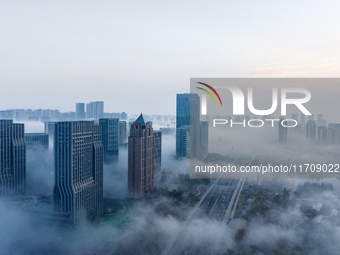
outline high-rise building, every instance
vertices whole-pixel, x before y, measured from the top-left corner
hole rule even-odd
[[[57,122],[45,122],[44,125],[44,131],[47,135],[48,133],[49,141],[49,148],[53,148],[54,147],[55,127],[55,126]]]
[[[190,125],[184,125],[176,129],[176,158],[190,158]]]
[[[323,114],[318,114],[317,117],[316,125],[319,126],[321,126],[323,123]]]
[[[6,119],[8,120],[13,119],[13,112],[9,110],[4,110],[0,111],[0,119]]]
[[[119,145],[125,144],[127,139],[127,125],[126,121],[119,121],[119,127],[118,129],[119,133],[118,138],[119,136]]]
[[[318,133],[317,135],[318,139],[318,143],[322,144],[326,144],[327,142],[327,127],[325,126],[318,126]]]
[[[76,103],[76,114],[77,120],[84,120],[86,118],[85,105],[84,103]]]
[[[161,182],[161,178],[162,174],[161,165],[162,145],[162,135],[161,131],[155,131],[153,132],[154,140],[154,186],[159,186]]]
[[[301,119],[300,124],[301,122],[301,127],[303,127],[303,130],[306,126],[306,117],[305,116],[307,115],[301,114]]]
[[[205,121],[201,121],[200,124],[199,129],[200,127],[199,134],[199,143],[200,147],[199,154],[200,152],[199,158],[203,160],[208,154],[208,132],[209,122]]]
[[[104,119],[99,119],[99,125],[101,126],[102,132],[102,141],[104,149],[104,155],[106,159],[108,159],[112,156],[120,154],[119,153],[119,146],[118,148],[119,140],[119,131],[118,133],[119,125],[119,119],[117,118],[106,118]]]
[[[48,149],[49,147],[49,135],[45,133],[26,133],[24,134],[26,149]]]
[[[282,117],[280,117],[280,121],[278,122],[281,124],[277,125],[279,126],[279,143],[286,143],[287,141],[287,137],[288,127],[285,127],[280,123],[285,119]]]
[[[293,119],[297,121],[298,123],[298,114],[291,114],[291,119]]]
[[[190,125],[190,133],[186,133],[186,135],[190,135],[190,150],[191,148],[190,156],[196,158],[201,159],[201,154],[200,148],[201,150],[200,142],[201,138],[200,137],[200,97],[196,94],[190,94],[184,93],[186,94],[177,94],[176,109],[176,141],[182,140],[177,134],[177,129],[181,127],[186,125]],[[179,146],[184,143],[176,143],[176,157],[181,158],[181,154],[177,154],[177,151],[184,151],[184,148],[177,148]],[[179,132],[182,133],[182,131]]]
[[[306,126],[306,138],[311,141],[315,141],[316,139],[316,124],[314,120],[308,120]]]
[[[122,112],[120,116],[122,120],[127,120],[127,113],[126,112]]]
[[[23,194],[25,192],[26,170],[26,156],[24,136],[24,124],[13,123],[13,120],[0,120],[0,196],[11,196],[19,194]]]
[[[198,95],[196,94],[191,94],[186,93],[182,94],[177,94],[176,109],[176,128],[178,128],[184,125],[190,125],[195,124],[199,122],[200,114],[200,100]]]
[[[55,125],[54,154],[55,152],[55,185],[53,193],[53,204],[55,212],[62,218],[74,224],[85,219],[93,219],[101,215],[103,211],[103,147],[101,141],[101,130],[99,125],[95,125],[93,121],[70,121],[68,122],[57,122]]]
[[[91,102],[87,104],[86,105],[86,114],[88,119],[93,119],[97,120],[101,118],[103,118],[104,110],[104,102],[102,101],[94,101],[96,102]]]
[[[144,119],[142,114],[132,123],[130,130],[130,135],[128,139],[128,187],[130,196],[134,198],[140,198],[144,197],[146,193],[154,188],[154,138],[152,124],[153,123],[149,122],[145,123]]]
[[[329,143],[334,145],[335,144],[339,145],[340,143],[340,124],[338,123],[329,123],[328,126],[328,139]]]

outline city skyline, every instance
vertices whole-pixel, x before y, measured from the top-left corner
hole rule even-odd
[[[339,112],[340,78],[340,35],[338,31],[340,2],[335,0],[272,1],[268,0],[213,1],[76,1],[0,0],[0,78],[0,253],[12,255],[48,254],[53,255],[179,255],[320,254],[337,255],[340,248],[340,116]]]

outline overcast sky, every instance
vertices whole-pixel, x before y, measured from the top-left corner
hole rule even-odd
[[[64,111],[75,111],[75,102],[85,102],[97,100],[105,100],[105,111],[113,112],[175,114],[175,105],[176,93],[189,92],[190,77],[340,77],[340,28],[339,1],[205,1],[29,1],[0,1],[0,109],[17,108],[49,108]]]

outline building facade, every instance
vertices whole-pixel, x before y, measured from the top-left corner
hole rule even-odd
[[[49,147],[49,135],[45,133],[26,133],[24,134],[26,149],[48,149]]]
[[[24,124],[13,123],[13,120],[0,120],[0,196],[10,196],[17,195],[25,193],[26,171],[26,153],[24,137]]]
[[[314,120],[308,120],[306,126],[306,138],[310,141],[314,141],[315,143],[316,139],[316,134],[317,130],[316,128],[316,124]]]
[[[86,219],[93,219],[99,217],[103,211],[103,147],[101,141],[101,129],[99,125],[95,125],[93,121],[70,121],[68,122],[57,122],[55,125],[54,154],[55,152],[55,185],[53,193],[53,202],[54,210],[62,218],[74,224]]]
[[[190,158],[190,125],[185,125],[176,129],[176,158]]]
[[[125,121],[119,121],[119,145],[125,144],[127,139],[127,122]]]
[[[327,131],[327,127],[325,126],[318,126],[318,133],[317,131],[318,143],[321,144],[327,144],[328,140]]]
[[[202,159],[201,143],[200,130],[200,97],[196,94],[190,94],[186,93],[184,94],[177,94],[176,105],[176,141],[177,141],[182,139],[177,135],[177,131],[180,127],[190,125],[190,133],[185,134],[190,136],[190,157],[196,158],[198,159]],[[185,151],[186,148],[178,148],[182,143],[176,143],[176,158],[180,158],[183,157],[182,154],[177,154],[177,151]]]
[[[283,144],[287,142],[288,131],[288,127],[286,127],[281,124],[284,119],[283,117],[280,117],[279,122],[280,124],[278,125],[279,129],[279,143]]]
[[[155,131],[153,132],[154,140],[154,186],[159,186],[161,182],[162,171],[161,166],[162,147],[162,135],[161,131]]]
[[[104,154],[105,158],[108,158],[112,156],[120,154],[119,153],[119,131],[118,133],[119,125],[119,119],[117,118],[106,118],[104,119],[99,119],[99,124],[102,130],[102,141],[104,149]]]
[[[335,145],[340,145],[340,124],[338,123],[329,123],[328,126],[328,140],[330,144]]]
[[[144,197],[147,192],[153,190],[154,186],[154,138],[152,124],[153,123],[149,122],[145,123],[144,119],[142,114],[132,123],[130,130],[130,135],[128,139],[128,187],[130,196],[134,198],[140,198]]]
[[[101,118],[103,118],[104,110],[104,102],[102,101],[94,101],[96,102],[91,102],[87,104],[86,105],[86,114],[88,119],[93,119],[97,120]]]
[[[85,103],[76,103],[76,114],[77,120],[85,120],[86,116],[85,107]]]

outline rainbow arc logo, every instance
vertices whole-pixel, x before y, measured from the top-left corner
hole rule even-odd
[[[216,96],[218,100],[221,106],[222,106],[222,101],[219,94],[218,93],[211,85],[201,82],[197,82],[197,83],[202,85],[208,88],[208,89],[200,87],[196,87],[199,89],[203,91],[208,94],[213,101],[216,106],[217,104]],[[208,90],[209,89],[211,90]]]

